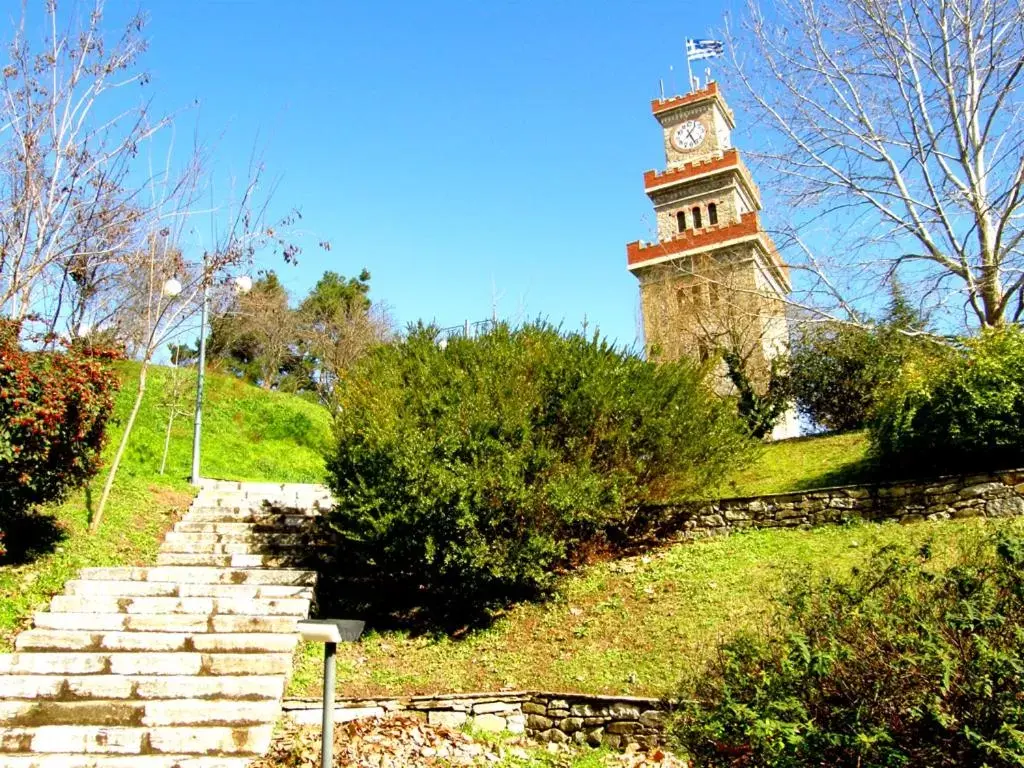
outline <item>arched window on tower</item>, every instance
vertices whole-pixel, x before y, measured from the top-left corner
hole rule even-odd
[[[694,207],[692,210],[692,215],[693,227],[696,229],[702,228],[701,211],[699,207]]]
[[[716,225],[718,222],[717,207],[715,203],[709,203],[707,207],[708,207],[708,213],[709,225]]]
[[[682,209],[676,213],[677,227],[677,231],[680,233],[684,232],[686,228],[685,213]]]

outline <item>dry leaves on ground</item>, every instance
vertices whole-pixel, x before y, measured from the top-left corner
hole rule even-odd
[[[566,745],[539,746],[522,738],[491,743],[478,740],[461,731],[428,724],[418,718],[406,715],[395,715],[390,717],[360,720],[337,724],[335,731],[334,768],[466,768],[480,766],[546,765],[555,768],[572,768],[578,753]],[[267,756],[252,763],[251,768],[317,768],[320,764],[320,735],[318,727],[288,726],[274,741]],[[604,763],[611,768],[687,768],[687,763],[658,749],[647,751],[632,749],[624,753],[609,756]]]

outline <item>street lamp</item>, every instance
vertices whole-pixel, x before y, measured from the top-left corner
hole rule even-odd
[[[198,486],[200,481],[200,462],[203,396],[205,376],[206,338],[208,321],[209,301],[209,276],[207,272],[207,260],[204,254],[203,269],[203,287],[197,387],[192,453],[191,482],[192,486]],[[244,275],[236,277],[233,281],[233,287],[236,294],[247,294],[252,288],[252,281],[250,277]]]
[[[333,758],[333,729],[335,681],[335,656],[337,643],[344,641],[354,642],[360,637],[365,625],[363,621],[353,620],[306,620],[298,622],[298,629],[304,641],[325,643],[322,726],[322,768],[332,768]]]
[[[175,278],[169,278],[163,283],[162,292],[165,297],[174,298],[180,295],[182,291],[182,285],[180,281]]]

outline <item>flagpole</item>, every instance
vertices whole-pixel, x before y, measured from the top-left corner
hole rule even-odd
[[[693,80],[692,67],[690,59],[689,45],[688,40],[685,49],[688,72],[688,87],[686,92],[689,93],[693,91]]]

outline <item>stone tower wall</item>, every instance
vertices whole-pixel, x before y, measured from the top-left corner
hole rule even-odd
[[[748,371],[756,383],[766,383],[771,359],[785,350],[788,333],[784,303],[763,284],[756,245],[750,244],[726,251],[671,262],[646,269],[639,273],[642,310],[646,345],[653,360],[672,360],[684,357],[701,360],[721,347],[737,348],[747,360]],[[725,375],[724,367],[719,375],[720,380]]]

